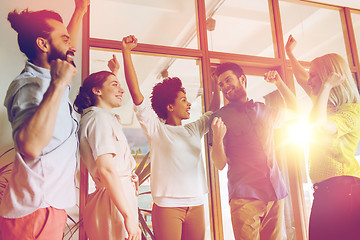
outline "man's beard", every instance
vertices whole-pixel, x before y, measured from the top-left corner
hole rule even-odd
[[[51,52],[49,56],[48,57],[48,61],[51,62],[53,60],[59,59],[67,61],[73,65],[76,69],[76,66],[72,58],[70,59],[68,59],[68,56],[74,56],[74,52],[70,50],[69,50],[64,54],[57,49],[57,48],[52,45],[51,46]]]
[[[234,88],[233,91],[234,91],[230,96],[226,95],[227,100],[231,102],[232,101],[238,101],[238,100],[243,98],[247,96],[246,90],[240,87],[236,87],[238,88]]]

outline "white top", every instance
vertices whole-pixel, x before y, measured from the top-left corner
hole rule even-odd
[[[90,194],[86,205],[83,212],[84,227],[89,239],[124,239],[128,237],[125,226],[123,217],[111,199],[108,191],[104,186],[100,179],[97,169],[96,161],[99,156],[106,154],[113,154],[112,160],[113,166],[118,174],[120,182],[122,186],[124,196],[128,204],[129,210],[135,219],[138,219],[138,209],[135,184],[131,180],[131,173],[136,164],[131,152],[126,138],[123,132],[119,116],[111,112],[101,108],[93,106],[85,109],[80,122],[80,128],[79,133],[81,161],[84,162],[96,185],[96,191]]]
[[[208,131],[209,123],[212,112],[207,112],[197,121],[181,126],[174,126],[166,124],[159,119],[147,104],[143,103],[134,107],[135,112],[140,124],[145,132],[149,141],[151,157],[151,190],[153,198],[156,204],[162,207],[179,207],[194,206],[203,204],[206,192],[208,192],[204,166],[201,153],[201,139]]]
[[[52,137],[49,143],[35,159],[25,159],[17,150],[17,143],[15,142],[16,153],[12,172],[7,184],[0,207],[0,216],[7,218],[19,218],[28,215],[40,208],[45,208],[51,206],[58,209],[63,209],[71,207],[76,204],[75,183],[76,159],[78,146],[77,131],[77,122],[73,114],[72,104],[70,103],[69,96],[70,87],[67,87],[64,92],[59,107],[56,122]],[[37,109],[51,81],[50,70],[39,67],[27,61],[24,71],[10,84],[4,104],[7,108],[9,121],[11,122],[13,133],[14,140],[21,125],[31,117]]]
[[[106,154],[113,154],[114,156],[113,161],[115,168],[121,177],[127,177],[131,178],[131,171],[135,168],[136,164],[123,131],[120,123],[119,116],[104,109],[94,106],[86,109],[85,110],[80,122],[79,136],[80,142],[80,151],[81,159],[85,164],[93,179],[97,187],[103,186],[102,185],[97,171],[96,160],[99,156]]]

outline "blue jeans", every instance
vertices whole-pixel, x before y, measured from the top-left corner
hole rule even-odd
[[[360,178],[348,176],[340,176],[331,178],[314,185],[314,198],[313,205],[311,210],[309,228],[309,239],[312,240],[360,240]]]

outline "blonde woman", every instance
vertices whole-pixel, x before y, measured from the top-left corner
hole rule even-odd
[[[141,231],[138,225],[138,208],[137,203],[136,188],[133,177],[132,171],[135,167],[135,161],[131,154],[129,147],[121,126],[119,116],[113,113],[112,109],[121,106],[124,91],[120,85],[119,81],[113,73],[106,71],[103,71],[92,74],[86,78],[81,87],[74,103],[76,111],[82,115],[80,123],[79,135],[81,160],[84,162],[96,185],[96,191],[90,195],[84,213],[84,224],[86,232],[90,240],[141,240]]]
[[[304,70],[291,52],[297,43],[291,35],[286,46],[286,51],[293,65],[295,75],[299,83],[312,98],[313,106],[310,116],[310,122],[313,127],[313,136],[310,146],[310,177],[314,185],[314,199],[310,217],[309,230],[309,240],[354,239],[359,239],[360,233],[360,167],[354,156],[357,144],[360,139],[360,96],[349,67],[344,59],[337,54],[331,53],[314,59],[311,63],[309,73]]]

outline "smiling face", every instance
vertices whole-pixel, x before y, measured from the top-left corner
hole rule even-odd
[[[97,101],[98,99],[96,106],[109,110],[113,108],[120,107],[122,104],[122,98],[124,93],[124,89],[121,86],[119,80],[113,75],[111,75],[107,77],[107,78],[100,89],[96,88],[93,88],[93,92],[97,97]]]
[[[179,120],[189,119],[190,117],[190,111],[191,105],[187,100],[186,94],[184,92],[180,91],[177,94],[177,96],[173,104],[169,104],[167,108],[168,110],[168,118]]]
[[[47,22],[53,29],[53,30],[50,34],[49,42],[50,46],[50,50],[48,53],[48,61],[54,60],[57,59],[66,60],[74,65],[73,58],[76,51],[75,47],[71,44],[70,37],[66,28],[61,22],[52,19],[48,19]]]
[[[246,101],[247,99],[246,86],[246,79],[245,75],[241,75],[239,78],[234,74],[232,70],[228,70],[219,75],[218,79],[218,83],[220,88],[227,100],[232,101]]]

